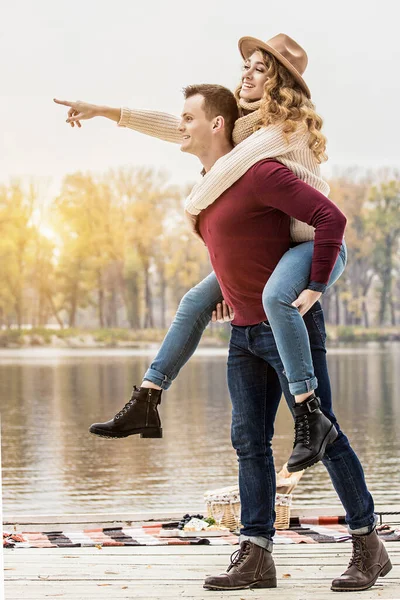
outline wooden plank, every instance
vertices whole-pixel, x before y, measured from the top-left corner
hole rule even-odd
[[[107,563],[98,563],[79,560],[61,562],[49,565],[45,565],[38,562],[26,562],[22,565],[14,563],[6,563],[4,570],[6,577],[35,577],[39,572],[54,577],[60,576],[67,577],[79,575],[80,579],[85,573],[85,577],[91,577],[95,574],[101,576],[110,571],[120,576],[126,575],[129,577],[135,573],[145,571],[160,573],[168,570],[169,574],[184,570],[202,570],[211,568],[224,571],[230,563],[229,557],[211,561],[201,560],[197,562],[185,560],[179,562],[178,566],[172,562],[164,563],[158,563],[151,561],[147,563],[140,563],[136,561],[126,564],[114,561]],[[275,556],[275,562],[278,569],[300,569],[309,571],[314,568],[319,570],[331,567],[337,571],[346,568],[351,556],[342,556],[334,559],[330,558],[325,562],[316,559],[311,561],[302,560],[296,561],[288,559],[284,561]],[[393,578],[399,572],[400,562],[391,555],[391,560],[393,567]]]
[[[231,546],[215,546],[209,545],[189,546],[170,545],[172,546],[105,546],[99,549],[94,546],[83,548],[23,548],[5,549],[3,554],[7,557],[25,560],[27,556],[41,556],[41,560],[46,560],[46,554],[54,559],[58,556],[107,555],[120,557],[124,555],[135,556],[165,556],[182,555],[197,556],[203,554],[207,556],[223,555],[228,556],[237,549],[239,545]],[[293,557],[305,555],[315,556],[347,554],[351,549],[351,542],[339,542],[323,544],[274,544],[274,556],[288,556]],[[384,542],[390,553],[400,553],[400,542]]]
[[[59,525],[87,524],[90,525],[109,526],[109,524],[119,524],[169,521],[174,520],[180,520],[183,515],[182,511],[157,511],[151,512],[147,511],[145,512],[92,514],[80,513],[74,514],[52,515],[3,515],[3,526],[7,531],[7,526],[36,525],[50,525],[57,529]],[[197,514],[205,511],[203,506],[191,512],[190,514]]]
[[[210,592],[203,589],[204,577],[208,574],[223,572],[229,564],[229,558],[236,546],[148,546],[144,547],[122,547],[58,549],[23,549],[5,550],[5,555],[6,600],[41,600],[47,598],[65,598],[69,600],[95,600],[125,598],[143,600],[175,599],[181,597],[196,600],[227,599],[226,593]],[[274,553],[278,576],[278,588],[273,590],[262,590],[229,592],[229,598],[260,600],[268,596],[288,600],[308,600],[313,594],[317,600],[333,599],[330,589],[331,580],[346,568],[351,551],[351,544],[331,544],[299,545],[293,544],[289,546],[275,546]],[[400,598],[400,544],[390,541],[387,545],[394,567],[391,573],[370,590],[362,593],[363,600],[382,598]]]
[[[192,598],[198,600],[228,600],[232,598],[237,598],[243,600],[265,600],[265,598],[273,598],[287,600],[308,600],[313,595],[318,600],[332,600],[333,596],[330,590],[330,580],[322,583],[309,580],[305,580],[301,582],[279,581],[277,589],[229,591],[229,599],[227,599],[227,593],[211,592],[203,589],[202,582],[169,585],[163,582],[153,583],[151,585],[133,584],[129,581],[106,585],[98,582],[75,583],[73,587],[57,582],[36,582],[6,584],[6,600],[41,600],[47,598],[64,598],[68,600],[84,600],[128,598],[138,600],[159,600],[167,598]],[[394,599],[399,598],[398,583],[394,583],[385,581],[362,593],[362,600],[370,600],[380,598]]]
[[[140,583],[158,581],[170,582],[203,581],[206,576],[225,572],[228,562],[221,567],[212,565],[201,565],[197,567],[192,566],[188,568],[181,567],[169,568],[154,567],[150,566],[141,568],[132,566],[127,569],[118,569],[111,566],[105,569],[87,568],[85,564],[80,566],[79,573],[75,570],[68,573],[52,573],[44,567],[24,573],[5,572],[6,582],[34,580],[38,578],[47,581],[62,581],[66,582],[87,581],[111,582],[127,580]],[[347,567],[347,563],[337,566],[326,565],[313,567],[282,567],[277,564],[277,572],[279,577],[291,578],[296,581],[307,579],[318,581],[327,579],[331,580],[344,572]],[[397,570],[394,574],[390,573],[384,581],[396,581],[400,586],[400,575]]]

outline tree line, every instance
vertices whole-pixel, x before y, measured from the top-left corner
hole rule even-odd
[[[45,208],[38,186],[18,179],[0,187],[0,327],[44,326],[54,321],[61,327],[119,327],[142,328],[167,327],[183,294],[211,271],[205,246],[190,233],[183,211],[183,203],[190,187],[172,185],[165,173],[149,168],[123,168],[100,175],[75,173],[65,177],[58,195]],[[399,290],[400,176],[389,170],[361,175],[355,170],[349,170],[332,177],[330,197],[349,218],[345,236],[349,254],[348,265],[342,277],[322,298],[327,323],[349,325],[397,325],[399,321]]]

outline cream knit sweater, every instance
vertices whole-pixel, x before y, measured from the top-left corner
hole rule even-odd
[[[260,129],[252,133],[257,125],[259,119],[257,111],[237,120],[234,128],[233,139],[236,145],[233,150],[219,159],[212,168],[193,189],[185,204],[186,210],[193,215],[197,215],[213,202],[247,172],[247,170],[262,159],[274,158],[292,170],[302,180],[325,195],[329,194],[329,186],[321,177],[318,163],[308,145],[308,133],[299,130],[289,136],[289,144],[284,138],[281,125],[271,125]],[[180,143],[182,138],[178,131],[179,117],[160,112],[141,110],[134,110],[123,107],[118,126],[126,127],[169,142]],[[310,241],[314,239],[314,228],[305,223],[291,218],[291,239],[296,242]]]

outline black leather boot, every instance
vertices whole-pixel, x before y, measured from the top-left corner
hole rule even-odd
[[[157,408],[161,401],[162,390],[146,388],[137,388],[135,385],[130,399],[120,411],[115,415],[113,419],[103,423],[95,423],[90,426],[89,432],[96,435],[107,438],[123,438],[139,433],[141,438],[162,438],[162,432],[161,423]]]
[[[297,403],[294,408],[295,422],[295,439],[292,453],[287,464],[287,468],[289,472],[296,472],[309,467],[319,461],[323,457],[327,445],[334,442],[337,437],[337,430],[331,422],[320,410],[320,399],[313,394],[311,397],[301,403]]]
[[[333,580],[331,588],[334,591],[361,591],[370,588],[376,581],[380,577],[386,576],[392,568],[392,565],[385,547],[382,541],[378,536],[374,529],[370,534],[364,535],[352,535],[353,552],[348,569],[339,577]]]

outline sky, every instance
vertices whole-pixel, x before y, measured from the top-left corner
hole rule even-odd
[[[363,167],[400,166],[399,79],[400,49],[398,30],[400,3],[396,0],[324,0],[249,3],[233,0],[189,2],[180,0],[141,2],[134,0],[68,0],[6,0],[2,5],[0,29],[0,70],[2,81],[0,104],[0,181],[7,182],[13,177],[34,178],[50,185],[51,192],[56,192],[64,175],[76,171],[106,172],[108,168],[130,165],[149,165],[168,171],[173,182],[184,183],[199,179],[199,163],[195,157],[181,153],[178,147],[120,127],[113,122],[99,118],[84,122],[82,129],[71,129],[65,122],[66,110],[52,102],[53,97],[70,100],[81,100],[110,106],[154,109],[179,114],[182,107],[182,87],[192,83],[218,83],[233,89],[241,76],[241,60],[236,43],[241,36],[249,35],[266,41],[278,33],[287,33],[303,46],[308,53],[309,63],[304,75],[319,113],[324,118],[324,132],[328,139],[329,160],[323,171],[328,177],[335,168],[356,165]]]

